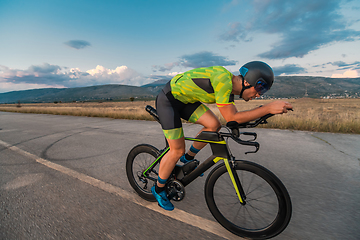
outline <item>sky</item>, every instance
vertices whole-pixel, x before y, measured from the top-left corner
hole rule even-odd
[[[166,0],[145,1],[135,0],[106,0],[102,1],[58,0],[0,0],[0,93],[22,90],[44,88],[64,88],[111,84],[121,84],[139,86],[161,79],[170,79],[177,74],[194,68],[220,65],[237,75],[240,67],[247,62],[256,60],[266,62],[273,68],[275,75],[339,77],[360,77],[360,0],[255,0],[251,1],[237,0],[184,0],[180,1]]]

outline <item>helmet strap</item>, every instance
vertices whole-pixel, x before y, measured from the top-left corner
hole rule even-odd
[[[245,80],[243,76],[241,75],[240,74],[242,81],[242,89],[240,93],[239,98],[243,98],[242,97],[244,90],[248,89],[252,87],[251,85],[247,86],[246,87],[244,83],[245,81]]]

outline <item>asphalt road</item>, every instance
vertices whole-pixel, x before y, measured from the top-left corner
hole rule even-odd
[[[162,149],[164,142],[159,123],[144,121],[117,120],[98,118],[8,113],[0,112],[0,239],[170,239],[174,238],[187,239],[241,239],[228,232],[215,222],[205,203],[203,191],[206,174],[186,187],[186,197],[183,201],[174,203],[176,210],[172,212],[165,212],[154,203],[148,203],[136,195],[127,181],[125,170],[125,161],[128,153],[132,147],[140,143],[148,143]],[[283,182],[291,195],[293,206],[293,215],[290,223],[283,233],[273,239],[360,239],[360,135],[322,133],[261,129],[253,129],[257,134],[261,147],[259,153],[244,155],[250,147],[240,147],[236,144],[231,144],[233,153],[240,158],[256,162],[272,170]],[[194,136],[200,129],[198,125],[184,124],[185,135]],[[211,153],[208,147],[199,153],[198,160],[204,159]]]

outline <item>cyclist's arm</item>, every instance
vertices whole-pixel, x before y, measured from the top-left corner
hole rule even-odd
[[[221,107],[219,107],[219,110],[222,115],[227,122],[231,121],[235,121],[239,123],[243,123],[251,121],[270,113],[273,114],[279,114],[286,113],[288,109],[292,109],[292,105],[288,103],[283,101],[276,101],[251,110],[244,111],[240,111],[240,112],[236,109],[235,105],[231,104]]]

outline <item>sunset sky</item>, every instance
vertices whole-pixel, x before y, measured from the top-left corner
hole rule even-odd
[[[164,78],[169,79],[176,74],[193,68],[220,65],[237,74],[240,67],[248,61],[257,60],[265,61],[272,67],[276,75],[297,75],[335,77],[360,77],[360,0],[286,0],[257,0],[251,1],[231,0],[193,0],[171,1],[107,0],[103,1],[53,0],[44,1],[36,0],[0,0],[0,93],[18,90],[52,87],[77,87],[108,84],[122,84],[138,86]]]

